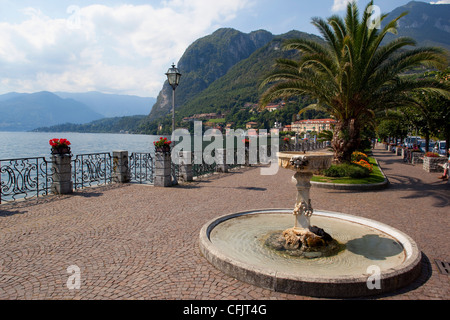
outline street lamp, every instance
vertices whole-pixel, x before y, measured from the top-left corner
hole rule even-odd
[[[168,71],[166,74],[168,81],[171,86],[173,90],[172,109],[172,134],[174,133],[175,129],[175,90],[179,84],[180,79],[182,74],[179,71],[175,66],[174,62],[171,69],[170,67]]]

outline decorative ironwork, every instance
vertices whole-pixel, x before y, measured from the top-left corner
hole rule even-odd
[[[112,157],[110,153],[95,153],[93,154],[85,154],[77,155],[73,162],[72,176],[73,178],[73,185],[75,190],[96,185],[104,185],[112,183]]]
[[[131,175],[131,181],[136,182],[142,184],[153,184],[154,180],[154,159],[150,153],[132,153],[129,157],[129,163],[128,163]]]
[[[13,201],[18,199],[18,197],[27,198],[36,196],[37,197],[48,194],[51,187],[52,181],[51,169],[49,167],[49,162],[43,157],[37,157],[35,158],[30,158],[10,159],[0,160],[0,203],[3,201]]]
[[[217,165],[215,160],[212,164],[210,164],[206,163],[204,157],[202,157],[202,161],[203,162],[199,163],[198,157],[194,151],[192,154],[192,160],[193,176],[196,177],[209,174],[216,172],[216,169]]]

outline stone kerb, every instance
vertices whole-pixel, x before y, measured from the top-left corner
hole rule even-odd
[[[72,170],[72,159],[71,155],[64,154],[62,155],[51,155],[52,163],[52,179],[51,192],[55,194],[68,194],[73,193]]]
[[[119,183],[127,183],[131,181],[131,177],[129,165],[128,164],[129,160],[128,155],[128,151],[113,151],[113,171],[112,178],[114,182]]]

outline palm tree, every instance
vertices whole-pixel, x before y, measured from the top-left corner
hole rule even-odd
[[[305,39],[295,39],[285,42],[283,46],[284,50],[298,50],[301,55],[298,61],[287,59],[277,59],[275,70],[264,80],[261,86],[271,85],[264,93],[261,99],[262,106],[277,99],[300,95],[308,96],[317,102],[305,108],[301,112],[309,109],[324,110],[337,120],[332,141],[336,162],[350,161],[352,152],[359,146],[361,129],[367,121],[374,120],[376,110],[382,108],[390,108],[405,104],[409,98],[408,92],[426,90],[444,92],[445,86],[427,78],[415,81],[401,75],[407,71],[419,66],[444,68],[447,64],[445,52],[441,49],[430,47],[414,48],[410,50],[403,50],[407,46],[415,46],[417,42],[407,37],[400,37],[382,46],[382,41],[389,32],[396,33],[398,20],[408,13],[403,14],[379,29],[371,27],[371,19],[369,6],[373,5],[373,0],[368,5],[360,20],[356,2],[349,3],[345,19],[335,15],[326,21],[320,18],[313,18],[312,23],[317,27],[324,38],[324,43]],[[384,21],[387,15],[382,15],[379,21]]]

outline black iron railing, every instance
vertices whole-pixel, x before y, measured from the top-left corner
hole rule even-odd
[[[132,182],[136,182],[142,184],[152,184],[154,181],[154,159],[151,153],[133,153],[129,156],[129,160],[128,164],[130,173],[130,177]]]
[[[73,186],[75,190],[93,186],[110,184],[112,181],[112,157],[110,153],[95,153],[91,154],[85,154],[77,155],[72,161],[72,172]]]
[[[51,162],[46,160],[44,157],[37,157],[35,158],[5,159],[0,161],[0,203],[8,201],[13,201],[22,198],[37,197],[48,194],[52,183]]]

